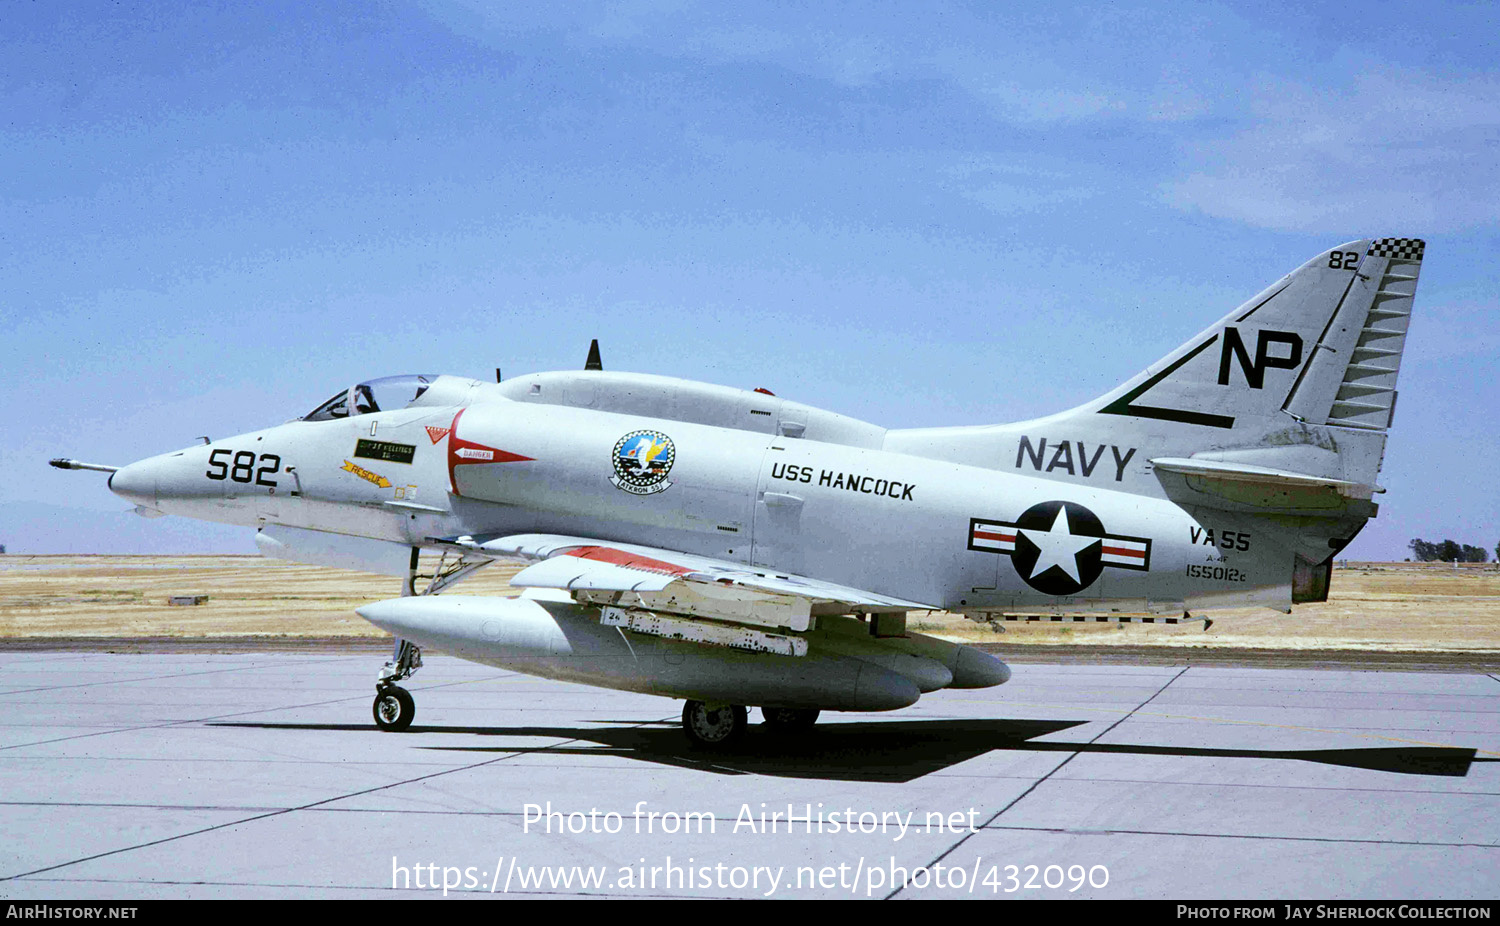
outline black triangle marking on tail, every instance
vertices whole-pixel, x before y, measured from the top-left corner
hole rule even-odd
[[[1132,405],[1134,401],[1179,368],[1217,341],[1219,335],[1214,335],[1181,358],[1125,395],[1099,410],[1099,414],[1107,414],[1157,419],[1224,429],[1233,429],[1235,422],[1235,417],[1176,409]],[[1242,315],[1236,318],[1236,322],[1243,322],[1285,290],[1289,282],[1275,290]]]
[[[1232,417],[1184,410],[1135,405],[1131,403],[1179,368],[1191,360],[1219,339],[1217,333],[1133,390],[1101,409],[1098,413],[1164,420],[1227,429],[1232,429],[1236,420]]]

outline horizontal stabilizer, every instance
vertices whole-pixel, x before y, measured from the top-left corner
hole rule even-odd
[[[1373,494],[1383,491],[1378,486],[1250,464],[1187,458],[1153,458],[1151,463],[1157,473],[1173,474],[1184,478],[1188,487],[1200,493],[1253,507],[1289,510],[1323,510],[1343,507],[1343,499],[1369,499]]]

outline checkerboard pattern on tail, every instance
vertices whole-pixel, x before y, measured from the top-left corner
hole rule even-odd
[[[1372,241],[1369,251],[1369,255],[1401,260],[1422,261],[1425,243],[1422,239],[1400,238],[1384,238]]]

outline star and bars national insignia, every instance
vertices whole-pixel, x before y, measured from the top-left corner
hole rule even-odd
[[[970,519],[968,549],[1009,556],[1018,575],[1029,585],[1045,594],[1061,596],[1072,595],[1093,584],[1107,567],[1144,571],[1149,570],[1151,539],[1107,533],[1096,515],[1084,506],[1072,502],[1050,501],[1031,506],[1014,522],[975,518]]]

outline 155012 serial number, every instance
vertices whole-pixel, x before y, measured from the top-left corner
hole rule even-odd
[[[1186,575],[1191,578],[1198,578],[1232,582],[1248,582],[1248,577],[1242,570],[1217,565],[1199,564],[1189,564],[1186,568]]]

